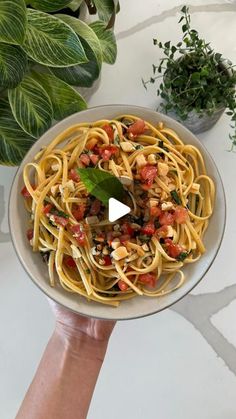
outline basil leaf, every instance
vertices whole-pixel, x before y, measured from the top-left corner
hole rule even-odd
[[[182,252],[175,258],[179,261],[183,261],[187,258],[188,254],[188,252]]]
[[[89,168],[84,169],[77,169],[81,179],[89,193],[94,196],[101,201],[102,201],[105,206],[108,206],[108,202],[110,198],[114,198],[120,201],[122,201],[124,194],[124,190],[123,186],[119,180],[114,176],[107,172],[103,171],[99,169]]]
[[[170,193],[173,200],[179,205],[181,205],[181,200],[176,190],[172,190]]]

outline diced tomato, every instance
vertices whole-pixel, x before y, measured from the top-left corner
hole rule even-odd
[[[129,287],[127,283],[122,280],[119,280],[117,284],[118,284],[119,289],[122,291],[126,291],[128,288]]]
[[[135,137],[144,133],[145,129],[145,124],[144,120],[140,119],[138,120],[128,127],[127,132],[133,137]]]
[[[146,235],[150,235],[150,236],[154,234],[156,229],[155,228],[154,222],[152,221],[151,221],[147,223],[142,227],[141,232]]]
[[[80,157],[80,161],[86,166],[88,166],[90,163],[90,159],[88,155],[86,154],[81,154]]]
[[[114,238],[113,233],[112,231],[109,231],[108,230],[106,239],[109,245],[110,247],[111,245],[111,244]]]
[[[116,154],[119,148],[113,145],[106,145],[106,146],[99,148],[99,153],[102,158],[104,161],[108,161],[110,159],[112,155]]]
[[[54,219],[55,223],[60,225],[64,227],[68,224],[69,221],[68,218],[67,218],[53,214]]]
[[[174,215],[171,213],[167,211],[165,211],[160,215],[159,220],[160,224],[163,225],[173,225],[174,221]]]
[[[46,215],[48,215],[53,207],[53,205],[49,203],[43,207],[43,213]]]
[[[95,199],[92,203],[90,210],[90,214],[92,215],[96,215],[99,214],[99,213],[101,209],[101,201],[100,201],[97,199]]]
[[[167,235],[168,229],[167,225],[164,225],[162,226],[156,230],[156,234],[158,237],[159,238],[165,238]]]
[[[28,198],[32,196],[31,195],[27,189],[26,186],[24,186],[21,191],[21,195],[22,194],[24,198]],[[33,185],[30,186],[34,189],[35,189],[35,186]]]
[[[167,247],[167,252],[169,256],[173,258],[177,258],[185,249],[181,246],[177,244],[174,244],[172,240],[168,238],[164,240]]]
[[[74,260],[71,256],[68,256],[64,257],[63,261],[64,261],[67,267],[72,268],[76,268],[76,264]]]
[[[112,128],[109,124],[106,124],[101,127],[107,134],[110,141],[111,143],[114,139],[114,132]]]
[[[77,241],[79,245],[84,246],[86,242],[86,237],[85,233],[82,229],[82,226],[79,224],[71,226],[71,230],[73,234],[73,235]]]
[[[92,154],[88,157],[90,157],[90,161],[95,165],[98,163],[99,157],[99,156],[95,154]]]
[[[98,141],[98,139],[94,138],[92,138],[86,143],[85,148],[88,150],[93,150]]]
[[[78,182],[80,181],[80,177],[76,170],[75,169],[71,169],[68,176],[69,178],[70,179],[74,181],[74,182]]]
[[[72,213],[75,219],[78,221],[82,220],[84,216],[85,210],[85,205],[83,204],[79,204],[81,205],[77,205],[72,211]]]
[[[127,243],[127,241],[130,241],[131,237],[129,234],[124,234],[120,236],[119,235],[119,239],[121,243],[121,244],[125,245],[123,244]]]
[[[105,263],[104,267],[105,266],[108,266],[112,264],[111,259],[109,255],[105,255],[104,257],[103,255],[103,259]]]
[[[27,239],[30,241],[32,238],[33,240],[33,235],[34,233],[32,228],[30,228],[29,230],[28,228],[26,235],[27,235]]]
[[[188,217],[188,212],[186,208],[179,206],[177,207],[176,208],[174,214],[174,218],[177,224],[181,224],[185,223]]]
[[[140,171],[141,180],[144,181],[145,184],[147,189],[149,189],[152,185],[155,178],[157,174],[157,169],[156,167],[149,164],[145,165]]]
[[[121,227],[121,231],[126,235],[130,235],[132,237],[134,233],[134,229],[132,228],[128,222],[126,222],[122,224]]]
[[[162,210],[157,206],[153,206],[155,207],[151,207],[150,210],[150,215],[153,217],[158,217],[162,214]]]
[[[139,281],[140,282],[144,284],[150,285],[151,287],[155,287],[156,283],[156,274],[152,273],[148,273],[144,274],[141,274],[138,279]]]

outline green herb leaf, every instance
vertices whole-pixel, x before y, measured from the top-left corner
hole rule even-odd
[[[173,200],[179,205],[181,205],[181,200],[176,190],[172,190],[170,193]]]
[[[89,168],[84,169],[77,169],[81,179],[89,193],[94,196],[98,199],[103,202],[103,204],[107,206],[110,198],[114,198],[120,201],[122,201],[124,194],[124,190],[123,186],[119,180],[119,179],[107,172],[103,171],[99,169]]]
[[[20,84],[14,89],[8,90],[8,96],[13,115],[18,123],[27,133],[36,138],[43,134],[51,125],[53,116],[52,104],[48,95],[38,82],[36,82],[31,76],[26,76]]]
[[[183,261],[187,258],[189,253],[187,252],[182,252],[175,258],[179,261]]]
[[[18,46],[2,43],[0,43],[0,86],[6,88],[12,88],[18,85],[23,78],[27,68],[27,57],[24,51]]]
[[[40,10],[44,12],[51,12],[59,10],[64,8],[69,5],[72,1],[73,0],[31,0],[31,5],[36,9]]]
[[[40,84],[45,90],[50,97],[53,109],[53,115],[55,120],[61,120],[70,115],[74,113],[78,112],[87,108],[87,104],[79,93],[73,88],[63,81],[52,75],[33,72],[33,76]]]
[[[82,63],[87,62],[87,58],[82,45],[78,37],[71,27],[56,17],[33,9],[27,9],[28,25],[24,44],[22,46],[26,53],[35,61],[44,65],[55,67],[60,67],[69,66]]]
[[[0,41],[5,42],[11,44],[22,44],[24,40],[25,36],[26,28],[26,6],[24,0],[0,0]]]

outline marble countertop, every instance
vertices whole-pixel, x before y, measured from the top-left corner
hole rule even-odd
[[[229,152],[229,119],[225,114],[213,129],[198,136],[216,162],[222,177],[226,193],[228,214],[225,236],[219,253],[213,265],[200,284],[191,293],[170,309],[153,316],[138,320],[118,323],[110,342],[108,353],[97,384],[90,408],[88,419],[231,419],[236,418],[236,285],[235,280],[236,194],[234,190],[234,182],[236,178],[236,154]],[[7,224],[7,207],[9,192],[15,169],[0,167],[0,314],[1,323],[0,344],[0,418],[13,419],[30,382],[54,325],[54,320],[44,296],[31,282],[23,270],[13,250]],[[177,24],[178,13],[183,3],[177,0],[162,0],[130,1],[120,0],[121,11],[117,18],[116,30],[118,43],[118,56],[115,66],[104,65],[100,84],[95,86],[89,102],[90,106],[113,103],[137,104],[155,109],[158,103],[153,85],[146,93],[141,84],[141,77],[148,77],[151,73],[151,64],[159,59],[159,52],[152,42],[153,38],[176,41],[180,34]],[[236,62],[236,0],[190,0],[190,7],[193,25],[226,57]]]

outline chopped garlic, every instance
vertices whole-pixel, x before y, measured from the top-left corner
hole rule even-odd
[[[126,152],[131,152],[135,150],[135,147],[129,142],[121,142],[120,145],[123,151]]]
[[[200,185],[197,183],[192,183],[192,185],[190,189],[190,193],[196,194],[199,193],[200,189]]]
[[[121,246],[119,247],[111,253],[111,256],[116,260],[120,260],[128,256],[129,253],[128,252],[126,248],[127,247]]]
[[[85,220],[87,224],[95,224],[99,223],[99,220],[97,216],[89,216],[91,217],[86,217],[86,218]]]
[[[157,160],[155,154],[150,154],[149,156],[148,154],[147,160],[149,164],[154,165],[156,164]]]
[[[51,169],[54,171],[58,171],[60,166],[59,166],[58,162],[57,164],[53,164],[51,165]]]
[[[59,185],[55,185],[51,187],[51,193],[54,197],[55,196],[59,188]]]
[[[133,182],[134,181],[130,178],[126,176],[120,176],[119,179],[122,184],[126,186],[130,186]]]
[[[69,246],[71,247],[72,251],[72,257],[75,259],[82,257],[81,253],[78,248],[74,245]]]
[[[166,238],[167,237],[173,237],[174,233],[174,231],[172,227],[173,226],[168,225],[167,228]]]
[[[168,202],[164,202],[161,204],[161,208],[164,212],[165,211],[169,210],[173,208],[173,203],[169,201]]]
[[[166,163],[158,162],[158,174],[162,176],[166,176],[169,170],[169,168],[167,164]]]
[[[74,183],[72,179],[71,179],[65,183],[65,187],[67,187],[69,191],[69,192],[73,192],[75,191],[75,187]]]
[[[142,248],[145,252],[150,250],[149,249],[149,248],[147,244],[146,243],[141,246]]]
[[[139,154],[136,158],[136,163],[139,168],[141,168],[145,166],[147,162],[146,163],[146,159],[144,155],[143,154]]]

